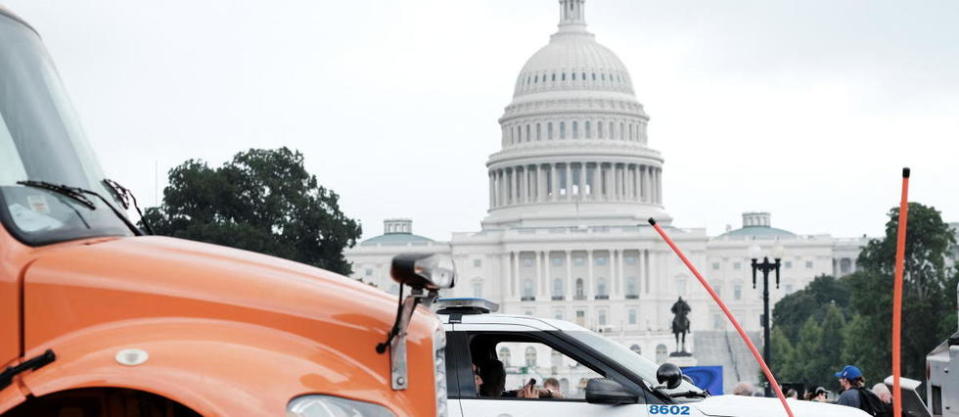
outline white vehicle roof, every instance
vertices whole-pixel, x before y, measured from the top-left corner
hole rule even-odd
[[[438,315],[443,324],[451,324],[451,315],[456,317],[455,323],[489,325],[522,326],[540,331],[588,331],[587,329],[567,321],[522,315],[501,314],[487,311],[498,309],[498,305],[483,299],[475,298],[449,298],[438,300],[435,306],[441,311]],[[443,306],[446,302],[457,307]]]

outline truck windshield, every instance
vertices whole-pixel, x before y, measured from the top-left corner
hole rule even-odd
[[[94,191],[108,198],[113,206],[118,206],[114,195],[101,183],[104,177],[84,137],[63,89],[58,75],[37,34],[24,24],[7,15],[0,8],[0,218],[7,230],[27,244],[37,245],[97,236],[124,236],[133,234],[130,228],[98,198],[93,198],[93,207],[81,203],[65,195],[35,187],[25,187],[17,182],[31,180],[82,188]]]
[[[600,335],[589,331],[570,331],[565,333],[584,345],[594,349],[614,362],[628,369],[649,383],[652,388],[658,386],[656,375],[658,367],[655,363],[641,356],[622,345]],[[662,389],[665,393],[672,394],[683,393],[691,391],[699,393],[701,389],[684,380],[679,387],[672,390]],[[684,397],[676,399],[682,401],[692,398]]]

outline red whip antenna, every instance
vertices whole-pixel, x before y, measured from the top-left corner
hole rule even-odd
[[[708,282],[701,274],[660,226],[656,223],[655,219],[651,218],[648,221],[664,240],[672,249],[702,285],[714,300],[720,307],[748,347],[756,360],[760,365],[766,377],[779,399],[789,417],[795,417],[779,385],[758,350],[746,334],[743,328],[730,311],[726,305]]]
[[[910,173],[910,169],[907,167],[902,170],[901,198],[899,214],[894,274],[894,287],[892,316],[892,360],[893,382],[893,405],[894,417],[902,417],[902,404],[900,379],[901,375],[901,335],[902,303],[905,245],[908,220],[908,188]]]

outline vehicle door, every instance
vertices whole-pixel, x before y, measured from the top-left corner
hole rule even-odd
[[[455,362],[451,365],[456,368],[458,387],[456,393],[460,408],[463,417],[571,417],[575,416],[646,417],[649,413],[644,391],[614,370],[607,368],[599,361],[591,359],[588,354],[545,332],[520,325],[508,325],[456,324],[455,337],[459,340],[448,346],[457,350],[447,356]],[[473,374],[473,362],[478,356],[494,355],[502,364],[505,375],[504,393],[498,397],[480,394]],[[614,380],[636,395],[637,404],[612,405],[588,403],[585,399],[585,391],[589,380],[599,378]],[[546,380],[559,388],[551,391],[552,398],[517,398],[517,391],[534,379],[537,391],[544,392]],[[475,352],[479,343],[485,351],[493,348],[493,352]]]
[[[19,357],[20,335],[20,285],[19,262],[15,259],[12,249],[15,244],[12,237],[0,225],[0,367],[4,367]]]

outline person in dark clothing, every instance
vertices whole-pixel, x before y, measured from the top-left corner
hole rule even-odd
[[[839,383],[842,387],[842,391],[836,403],[842,405],[858,408],[861,408],[861,404],[859,390],[863,389],[864,381],[861,370],[855,366],[847,365],[840,371],[835,373],[835,377],[839,378]]]

